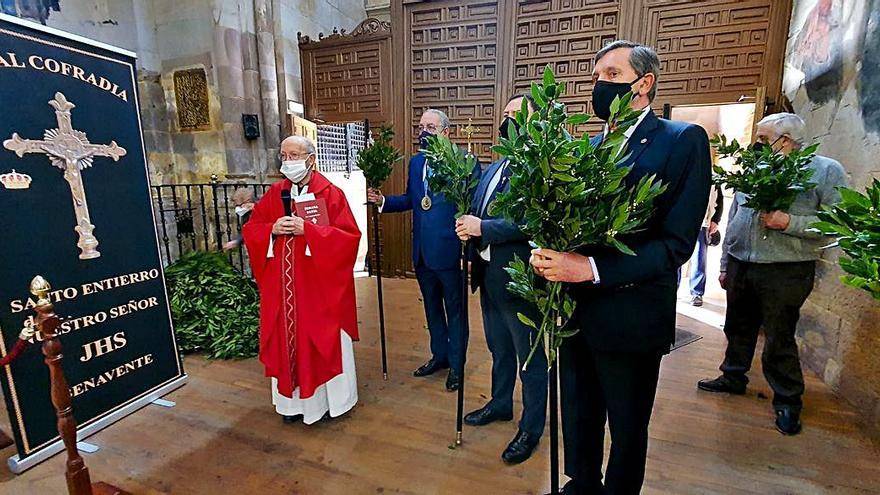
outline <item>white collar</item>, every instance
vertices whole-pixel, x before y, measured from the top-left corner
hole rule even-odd
[[[650,111],[652,111],[650,104],[640,111],[641,112],[634,125],[631,126],[624,132],[624,136],[628,139],[632,136],[637,128],[642,122]],[[603,136],[608,134],[608,126],[606,122],[603,132]]]

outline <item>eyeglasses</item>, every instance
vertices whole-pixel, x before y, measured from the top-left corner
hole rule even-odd
[[[418,128],[419,132],[426,131],[430,132],[431,133],[435,133],[445,128],[442,126],[438,126],[435,124],[431,123],[426,125],[419,124]]]
[[[309,153],[288,153],[290,154],[282,153],[278,153],[278,157],[280,161],[284,161],[305,160],[307,159],[313,154]]]

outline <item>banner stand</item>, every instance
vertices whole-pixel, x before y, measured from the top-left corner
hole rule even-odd
[[[79,426],[77,433],[77,441],[82,441],[97,432],[122,419],[128,415],[151,403],[174,390],[184,385],[188,380],[188,375],[184,374],[158,389],[123,406],[118,410],[103,417],[93,423]],[[64,450],[63,441],[59,439],[38,452],[20,461],[18,453],[7,460],[10,471],[15,474],[20,474],[47,459]]]
[[[77,427],[76,441],[83,440],[187,383],[176,341],[155,222],[158,214],[151,199],[150,175],[141,120],[137,68],[135,53],[0,13],[0,88],[0,106],[16,109],[0,119],[0,210],[16,213],[4,216],[3,232],[14,242],[7,243],[0,269],[0,355],[7,354],[7,345],[16,340],[20,328],[36,324],[31,310],[36,304],[24,291],[39,273],[50,278],[57,289],[45,297],[58,307],[62,322],[56,328],[64,347],[64,372]],[[61,416],[56,394],[42,354],[30,348],[12,365],[0,370],[0,382],[18,452],[7,463],[11,473],[19,474],[66,449],[58,428]],[[66,432],[67,449],[74,452],[70,432]]]

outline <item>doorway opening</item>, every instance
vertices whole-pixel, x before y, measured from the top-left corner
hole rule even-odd
[[[726,303],[726,295],[718,280],[720,272],[721,245],[707,247],[704,270],[699,270],[696,256],[699,244],[690,260],[681,269],[681,282],[679,286],[679,312],[718,328],[723,326]],[[723,133],[729,140],[736,139],[739,143],[751,144],[755,119],[755,103],[732,103],[711,105],[685,105],[671,107],[670,119],[697,124],[705,129],[710,138]],[[724,212],[721,216],[718,229],[721,234],[722,242],[726,233],[728,214],[734,192],[723,188],[722,192]],[[693,296],[699,294],[698,277],[692,279],[691,275],[701,271],[706,280],[702,296],[702,306],[697,307],[693,305]],[[733,161],[729,159],[720,160],[712,149],[712,163],[727,169],[733,168]]]
[[[368,247],[367,234],[366,181],[363,172],[358,168],[357,163],[360,152],[365,148],[367,127],[364,121],[347,123],[331,124],[320,124],[316,126],[316,141],[318,150],[317,167],[330,181],[344,192],[361,234],[361,238],[354,270],[357,276],[364,274]]]

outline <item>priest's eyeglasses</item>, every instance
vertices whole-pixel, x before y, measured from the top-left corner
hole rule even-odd
[[[290,153],[282,153],[277,154],[280,161],[289,161],[304,160],[308,159],[312,154],[307,152],[297,153],[298,152]]]

